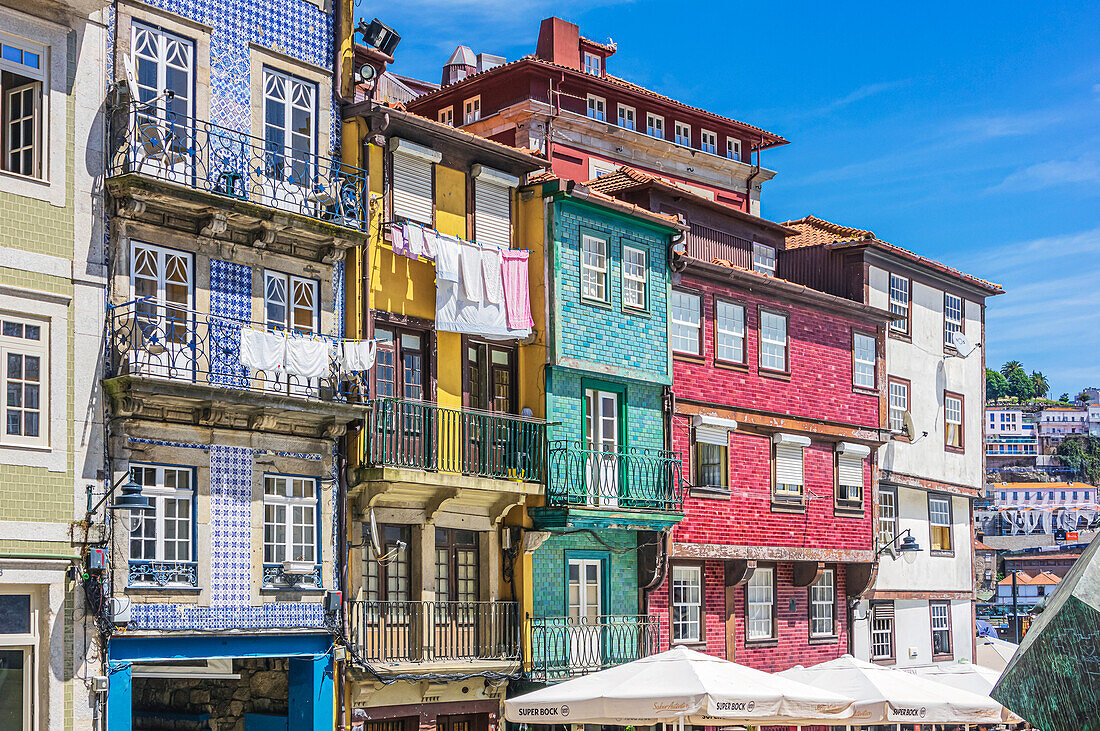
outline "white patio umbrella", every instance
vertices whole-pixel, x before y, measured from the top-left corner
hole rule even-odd
[[[996,638],[984,637],[977,637],[976,664],[998,671],[1003,671],[1020,645]]]
[[[904,669],[907,672],[937,682],[988,697],[1002,672],[967,662],[957,663],[942,663],[936,665]],[[1024,720],[1006,708],[1002,708],[1002,721],[1010,723],[1019,723]]]
[[[799,666],[780,672],[780,676],[849,696],[855,699],[852,718],[848,723],[866,725],[889,723],[917,724],[934,723],[1000,723],[1003,708],[991,698],[948,686],[901,671],[858,660],[847,654],[840,658],[806,668]]]
[[[628,725],[648,725],[670,723],[718,726],[736,723],[756,725],[772,724],[807,725],[833,721],[842,722],[851,715],[852,699],[794,681],[684,648],[674,649],[554,685],[505,701],[504,716],[510,722],[534,724],[565,724],[582,723]]]

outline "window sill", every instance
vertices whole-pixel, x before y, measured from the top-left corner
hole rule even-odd
[[[852,392],[856,394],[866,395],[873,396],[877,397],[880,393],[878,389],[852,385]]]
[[[147,591],[155,593],[170,592],[177,592],[198,593],[202,591],[203,587],[186,584],[168,584],[162,585],[151,583],[149,584],[129,584],[126,588],[126,592],[145,592]]]
[[[912,337],[909,333],[890,330],[887,334],[890,338],[912,344]]]
[[[778,638],[768,638],[770,639],[746,640],[745,639],[744,644],[747,649],[752,649],[773,648],[778,646]]]
[[[773,371],[762,367],[758,369],[758,373],[760,376],[773,379],[787,382],[791,382],[791,373],[788,371],[784,372],[778,371]]]
[[[714,367],[722,369],[746,373],[748,373],[749,368],[747,363],[741,363],[722,361],[715,358]]]
[[[297,593],[301,594],[312,593],[322,593],[326,591],[325,587],[319,586],[307,586],[303,587],[291,586],[274,586],[269,585],[261,587],[260,591],[265,593],[269,592],[286,593]]]
[[[582,296],[580,300],[581,304],[588,305],[611,311],[614,309],[610,302]]]
[[[704,365],[706,362],[704,357],[700,355],[689,354],[673,351],[672,358],[676,360]]]
[[[955,554],[954,550],[948,551],[929,550],[929,555],[933,557],[937,557],[954,558]]]
[[[652,317],[652,312],[647,308],[640,308],[624,305],[621,307],[623,314],[632,316],[649,318]]]
[[[945,451],[949,453],[960,454],[965,454],[965,447],[958,447],[947,445],[945,445]]]
[[[46,178],[35,177],[0,169],[0,176],[22,182],[42,185],[46,186],[50,185],[50,180]]]
[[[953,660],[953,653],[946,653],[944,654],[933,654],[932,657],[933,662],[949,661]]]
[[[771,503],[771,511],[775,513],[806,513],[806,506],[804,501],[799,501],[778,499],[773,496]]]
[[[839,635],[833,634],[835,635],[821,636],[813,636],[808,638],[807,644],[812,645],[823,645],[834,644],[839,641]]]
[[[834,504],[834,515],[841,517],[862,519],[865,515],[865,510],[862,504],[857,505],[847,505],[840,503]]]
[[[896,658],[872,658],[871,662],[878,665],[896,665]]]
[[[707,499],[717,499],[730,500],[732,496],[732,491],[728,488],[713,486],[693,486],[689,488],[689,495],[694,498]]]

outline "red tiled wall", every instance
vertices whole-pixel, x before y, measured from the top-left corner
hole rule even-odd
[[[792,565],[781,562],[778,566],[777,591],[777,640],[763,645],[745,646],[745,599],[743,586],[735,588],[736,601],[734,610],[736,645],[733,661],[769,672],[777,672],[799,664],[808,666],[839,657],[847,652],[847,615],[845,595],[845,567],[837,564],[836,637],[810,642],[808,635],[808,588],[792,586]],[[706,646],[697,648],[711,655],[726,657],[724,568],[721,561],[707,561],[704,572],[705,583]],[[649,614],[661,616],[660,649],[669,648],[669,581],[667,576],[663,584],[648,595]],[[796,611],[791,612],[789,603],[793,597]]]

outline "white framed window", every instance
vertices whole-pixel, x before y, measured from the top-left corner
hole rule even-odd
[[[876,602],[871,604],[871,657],[875,660],[894,660],[894,603],[890,602]]]
[[[39,621],[38,594],[32,586],[7,585],[0,588],[0,649],[0,675],[3,691],[0,695],[0,717],[4,723],[4,728],[13,731],[30,731],[39,727],[37,694],[38,684],[36,679],[39,644]]]
[[[636,130],[636,111],[634,107],[627,106],[622,104],[618,104],[618,126],[630,130]]]
[[[944,293],[944,341],[945,345],[953,347],[953,342],[952,337],[955,332],[963,333],[963,308],[962,299],[955,295],[948,293]]]
[[[664,139],[664,117],[650,113],[646,113],[646,132],[649,136],[657,138]]]
[[[678,121],[674,121],[674,130],[675,134],[674,139],[675,143],[687,147],[691,147],[691,126],[685,123]]]
[[[880,487],[878,498],[876,520],[876,533],[879,547],[889,545],[897,534],[897,493],[894,487]]]
[[[909,409],[909,386],[907,382],[891,378],[889,382],[889,427],[891,431],[900,432],[904,431],[905,426],[904,415]]]
[[[673,351],[694,355],[701,355],[701,299],[699,295],[685,291],[673,289],[671,293],[670,304],[670,346]]]
[[[835,573],[834,569],[823,569],[819,577],[809,587],[810,600],[810,637],[825,637],[835,635],[836,631],[836,594]]]
[[[930,544],[932,552],[952,552],[951,519],[951,498],[929,494],[928,505],[931,540]]]
[[[962,449],[964,444],[963,437],[963,401],[961,396],[953,395],[945,395],[944,401],[945,441],[945,446],[956,449]]]
[[[890,326],[893,331],[904,333],[909,333],[910,297],[911,281],[907,278],[894,274],[890,274],[889,308],[891,313],[896,314],[899,318],[891,322]]]
[[[608,265],[608,258],[607,254],[608,242],[604,239],[587,234],[582,234],[581,280],[581,292],[582,298],[606,302],[610,299],[607,285]]]
[[[463,104],[463,124],[466,125],[479,121],[481,117],[481,103],[480,95],[466,99]]]
[[[876,341],[874,337],[860,332],[854,332],[853,337],[853,386],[870,389],[876,388]]]
[[[753,242],[753,271],[774,276],[776,272],[777,256],[775,247]]]
[[[138,120],[139,128],[145,121],[152,122],[156,117],[171,126],[175,135],[187,140],[190,128],[189,118],[194,117],[194,104],[195,46],[194,41],[153,26],[146,25],[135,21],[132,25],[131,38],[132,58],[137,87],[136,92],[137,100],[146,104],[168,91],[172,91],[172,99],[162,98],[153,103],[153,113],[142,112]]]
[[[606,121],[606,100],[602,97],[589,94],[587,97],[587,117],[600,121]]]
[[[870,450],[860,445],[841,442],[836,449],[837,501],[849,507],[861,506],[864,486],[864,458]]]
[[[726,147],[726,157],[736,161],[741,161],[741,140],[727,136]]]
[[[308,188],[312,185],[316,169],[317,85],[265,66],[263,70],[264,108],[264,132],[266,173],[269,178]]]
[[[3,365],[3,385],[5,397],[3,415],[4,429],[0,444],[35,446],[46,446],[49,442],[49,325],[48,321],[35,319],[20,315],[0,313],[0,361]]]
[[[930,612],[933,655],[937,657],[947,656],[952,654],[950,612],[950,602],[929,602]]]
[[[788,315],[767,310],[760,309],[760,344],[759,367],[766,370],[784,372],[788,371]]]
[[[586,74],[597,76],[602,76],[602,58],[598,55],[586,52],[584,54],[584,70]]]
[[[439,110],[437,119],[439,122],[448,126],[453,126],[454,122],[454,109],[453,105]]]
[[[2,73],[0,77],[0,105],[2,109],[3,124],[0,136],[0,167],[3,171],[34,178],[42,178],[42,145],[43,125],[42,116],[43,82],[17,73]],[[5,53],[9,47],[4,45]],[[20,58],[24,55],[20,50]]]
[[[623,307],[645,310],[648,305],[648,271],[646,250],[623,245]]]
[[[129,543],[129,559],[133,562],[189,563],[195,561],[194,530],[194,503],[195,497],[194,470],[188,467],[154,464],[131,464],[131,478],[142,487],[142,494],[150,500],[154,509],[133,515]],[[136,574],[132,584],[152,583],[154,579],[148,574]],[[186,580],[187,573],[177,571],[168,583],[193,583]]]
[[[774,439],[774,489],[773,493],[776,500],[802,502],[804,489],[804,447],[808,446],[809,440],[803,437],[792,437],[788,435],[776,435]]]
[[[717,154],[717,134],[707,130],[701,130],[700,135],[700,150],[712,154]]]
[[[746,590],[747,619],[746,624],[746,640],[751,641],[771,640],[775,635],[775,571],[773,567],[757,567],[747,583]]]
[[[715,359],[726,362],[741,364],[745,363],[745,310],[744,306],[724,300],[718,299],[715,306]]]
[[[279,564],[288,561],[317,563],[317,509],[316,480],[309,477],[267,474],[264,479],[264,563]]]
[[[729,489],[728,473],[728,432],[721,430],[721,440],[725,443],[717,443],[719,439],[712,439],[710,435],[705,435],[702,431],[704,427],[697,427],[694,446],[696,458],[696,474],[695,483],[700,486]]]
[[[318,333],[319,304],[318,299],[318,281],[269,270],[264,271],[265,284],[264,288],[265,326],[277,330],[291,330],[304,333]]]
[[[671,621],[673,642],[700,642],[704,639],[702,633],[702,571],[699,565],[673,565],[672,570],[671,595]]]

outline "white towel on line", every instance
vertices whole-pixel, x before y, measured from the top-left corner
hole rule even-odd
[[[239,357],[241,364],[255,371],[262,371],[270,375],[284,369],[286,361],[286,338],[281,335],[258,330],[248,327],[242,327],[241,331]]]
[[[411,223],[407,225],[406,233],[407,239],[407,256],[412,259],[417,259],[422,255],[423,251],[425,232],[424,228],[419,225]]]
[[[432,260],[436,259],[438,246],[437,242],[440,235],[436,230],[429,228],[423,228],[423,244],[421,254],[425,257]]]
[[[327,340],[319,340],[303,337],[286,340],[286,369],[289,374],[301,377],[312,378],[329,376],[331,345]]]
[[[436,278],[443,281],[458,282],[459,278],[461,245],[459,239],[441,233],[436,239]]]
[[[460,258],[462,279],[462,287],[465,298],[473,302],[483,302],[482,269],[481,250],[475,244],[463,243],[460,248],[461,252]]]
[[[502,262],[500,249],[492,247],[483,247],[481,254],[482,274],[484,279],[485,297],[487,302],[491,304],[501,304],[504,300],[502,273]]]
[[[342,358],[344,370],[350,372],[368,371],[375,363],[377,344],[377,340],[344,340],[342,344]]]

